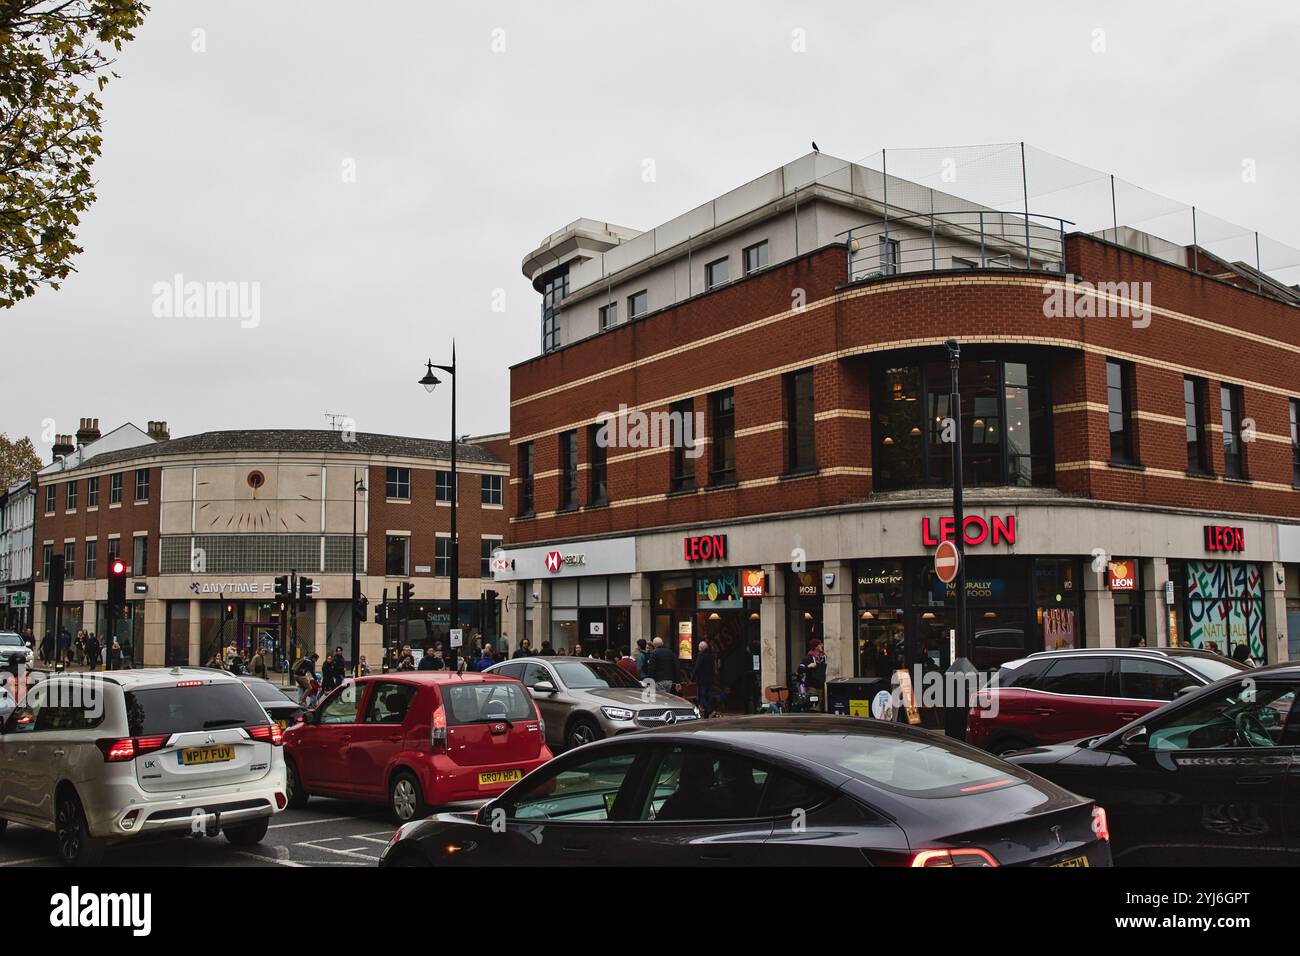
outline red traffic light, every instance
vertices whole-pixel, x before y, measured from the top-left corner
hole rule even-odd
[[[125,575],[126,567],[122,559],[115,559],[110,564],[110,574],[116,576]]]

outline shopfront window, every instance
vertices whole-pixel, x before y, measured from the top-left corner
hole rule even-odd
[[[1186,643],[1193,647],[1212,651],[1230,656],[1239,644],[1245,644],[1256,662],[1265,662],[1263,602],[1263,584],[1259,566],[1245,563],[1188,561],[1185,565],[1186,585]]]
[[[701,642],[707,642],[714,653],[717,673],[714,687],[723,697],[714,703],[715,708],[735,713],[752,712],[757,705],[757,679],[753,661],[758,651],[757,637],[761,598],[743,598],[741,591],[742,570],[734,568],[713,568],[697,573],[659,577],[651,583],[655,594],[654,635],[664,640],[665,646],[676,648],[683,675],[688,683],[694,680],[694,669]]]
[[[963,453],[963,481],[968,485],[1050,485],[1054,480],[1051,443],[1051,411],[1046,369],[1042,363],[967,360],[962,363],[959,384]],[[951,372],[947,361],[881,366],[875,374],[872,426],[874,447],[873,473],[878,487],[885,489],[951,485],[954,420],[951,397]]]
[[[887,681],[894,671],[905,666],[905,609],[904,574],[901,562],[867,562],[858,566],[855,577],[855,606],[857,617],[857,655],[855,676]]]

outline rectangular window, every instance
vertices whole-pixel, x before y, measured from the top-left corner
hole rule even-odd
[[[68,481],[66,488],[66,508],[69,510],[76,510],[78,498],[78,483],[75,481]]]
[[[1221,385],[1220,393],[1224,451],[1224,473],[1226,477],[1241,479],[1246,478],[1246,455],[1241,433],[1243,394],[1241,387],[1232,385]]]
[[[518,511],[520,515],[531,515],[534,511],[534,446],[532,442],[521,444],[518,451],[520,487]]]
[[[728,259],[725,257],[706,264],[706,290],[710,290],[725,284],[729,280]]]
[[[1293,485],[1300,488],[1300,399],[1292,399],[1289,403],[1289,421],[1293,468]]]
[[[388,466],[386,470],[386,498],[390,500],[410,500],[410,468]]]
[[[806,369],[786,375],[787,429],[787,474],[811,470],[816,467],[814,417],[815,410],[813,386],[813,369]]]
[[[145,502],[149,500],[150,486],[150,479],[148,469],[137,469],[135,472],[135,482],[134,501],[139,502]]]
[[[710,480],[712,484],[722,484],[734,482],[736,478],[734,390],[728,389],[712,393],[709,397],[711,422],[712,454]]]
[[[386,536],[385,559],[385,575],[392,577],[406,577],[409,572],[409,552],[410,538],[406,536]]]
[[[481,475],[481,504],[488,505],[499,505],[503,504],[502,492],[503,484],[501,475],[486,475]]]
[[[617,324],[618,320],[617,308],[618,304],[615,302],[599,308],[599,328],[603,331]]]
[[[110,562],[118,559],[121,555],[121,538],[110,538],[108,541],[108,555]]]
[[[50,567],[52,562],[53,548],[52,544],[44,544],[42,547],[42,577],[48,581],[50,573]]]
[[[147,562],[148,552],[148,536],[135,536],[133,540],[133,560],[131,572],[133,577],[142,577],[148,575],[148,566]]]
[[[648,310],[648,291],[642,290],[629,296],[627,300],[627,312],[629,321],[637,318],[645,314]]]
[[[687,457],[687,435],[689,430],[692,441],[703,437],[694,435],[693,428],[693,399],[685,399],[670,406],[671,438],[672,442],[671,457],[670,491],[675,492],[689,490],[695,487],[694,457]]]
[[[64,573],[65,579],[70,580],[76,577],[75,570],[75,542],[65,542],[63,551],[64,557]]]
[[[46,486],[45,491],[44,513],[48,515],[55,513],[56,507],[57,487],[52,484]]]
[[[97,540],[90,540],[85,542],[85,577],[88,579],[94,579],[97,574]]]
[[[1210,473],[1208,445],[1205,439],[1205,413],[1206,383],[1204,379],[1192,377],[1184,377],[1184,395],[1187,461],[1187,471],[1199,473]]]
[[[576,430],[571,430],[560,434],[560,462],[561,470],[559,507],[564,510],[578,507],[578,443]]]
[[[879,243],[879,253],[881,272],[885,275],[894,275],[898,270],[898,258],[899,244],[897,240],[881,237]]]
[[[766,240],[747,247],[743,250],[744,269],[746,276],[768,266],[768,244]]]
[[[590,464],[589,473],[589,499],[591,505],[602,505],[608,503],[607,468],[607,448],[598,440],[602,429],[607,427],[600,424],[588,426],[588,459]]]
[[[99,499],[100,481],[99,477],[92,477],[87,479],[87,504],[88,508],[94,508],[99,506]]]
[[[123,488],[123,476],[121,472],[110,475],[110,504],[120,504],[122,500]]]
[[[492,552],[501,545],[501,540],[494,538],[481,538],[481,558],[480,577],[487,579],[492,578],[491,565]]]
[[[450,577],[452,563],[451,558],[451,537],[437,537],[436,542],[434,574],[439,577]]]
[[[1110,459],[1111,463],[1131,464],[1135,463],[1132,419],[1133,397],[1133,368],[1131,363],[1114,360],[1106,360],[1107,399],[1110,440]]]
[[[452,499],[452,476],[450,471],[444,471],[440,470],[436,472],[435,480],[436,484],[436,501],[449,503]]]

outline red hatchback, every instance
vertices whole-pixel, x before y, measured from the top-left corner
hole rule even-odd
[[[1035,746],[1069,741],[1108,733],[1170,701],[1189,688],[1199,687],[1247,668],[1242,664],[1210,652],[1186,648],[1100,648],[1040,652],[1001,666],[995,686],[980,692],[968,716],[966,742],[999,755]]]
[[[545,743],[544,724],[531,697],[518,680],[487,674],[463,674],[425,671],[364,677],[337,688],[284,734],[289,807],[302,807],[312,795],[386,802],[398,823],[426,814],[430,807],[484,800],[495,796],[553,757]]]

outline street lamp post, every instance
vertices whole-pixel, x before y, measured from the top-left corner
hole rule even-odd
[[[354,489],[352,514],[351,567],[351,608],[350,651],[355,675],[360,677],[360,627],[361,621],[358,597],[359,590],[357,560],[357,505],[359,493],[366,491],[364,482],[354,467]],[[293,600],[297,600],[296,593]]]
[[[949,682],[957,695],[957,699],[948,703],[946,729],[949,736],[964,740],[968,705],[964,684],[960,680],[967,668],[971,650],[968,646],[968,630],[966,616],[966,574],[964,548],[964,517],[962,455],[962,433],[960,387],[960,343],[953,337],[945,342],[950,361],[951,379],[950,412],[954,425],[952,464],[953,479],[952,506],[956,548],[958,553],[957,571],[955,579],[955,658],[950,665],[950,671],[959,679]]]
[[[458,589],[459,563],[457,528],[458,487],[456,412],[456,363],[455,344],[453,339],[451,362],[449,366],[435,365],[429,360],[426,364],[426,373],[419,382],[430,394],[441,381],[434,375],[434,368],[451,375],[451,425],[450,472],[451,490],[450,513],[450,587],[449,592],[450,614],[450,630],[460,626]],[[449,637],[448,648],[450,655],[448,664],[451,669],[456,669],[459,649],[451,646]]]

